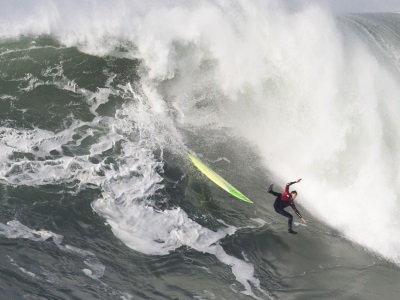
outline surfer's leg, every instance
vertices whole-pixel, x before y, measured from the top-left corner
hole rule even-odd
[[[289,213],[285,211],[284,211],[285,212],[285,216],[288,218],[288,229],[289,231],[292,230],[293,216]]]
[[[275,211],[280,214],[288,218],[288,232],[290,233],[295,233],[293,234],[297,233],[292,229],[293,217],[292,215],[283,209],[281,208],[277,205],[275,206],[274,204]]]
[[[273,184],[271,184],[268,189],[268,191],[270,194],[273,190]]]
[[[283,210],[279,213],[282,214],[284,216],[288,218],[288,228],[289,230],[292,229],[293,217],[291,214],[284,210]]]
[[[272,189],[268,191],[271,195],[272,194],[277,197],[279,197],[283,194],[273,191]]]
[[[280,203],[280,197],[277,197],[274,202],[274,205],[273,205],[276,212],[279,212],[277,211],[282,209]]]

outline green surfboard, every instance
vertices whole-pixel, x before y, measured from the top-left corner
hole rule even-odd
[[[206,176],[212,181],[220,187],[232,195],[241,200],[249,203],[253,203],[253,202],[223,178],[211,169],[205,164],[196,157],[190,154],[188,154],[188,156],[195,166]]]

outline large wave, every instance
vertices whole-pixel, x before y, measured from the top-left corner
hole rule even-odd
[[[313,3],[294,9],[279,6],[273,1],[177,1],[172,3],[132,1],[71,1],[62,4],[54,1],[41,1],[24,5],[6,4],[1,13],[0,35],[3,39],[27,35],[53,35],[64,45],[78,47],[81,51],[95,55],[120,55],[141,60],[141,90],[146,101],[145,109],[138,110],[136,106],[127,106],[122,113],[142,122],[140,129],[156,139],[142,148],[132,150],[132,144],[122,149],[131,159],[131,168],[126,170],[127,178],[140,164],[141,176],[148,178],[129,190],[142,191],[139,198],[155,192],[160,179],[157,174],[158,162],[146,151],[168,140],[183,148],[179,128],[194,128],[198,133],[204,128],[230,128],[231,132],[252,144],[262,158],[266,168],[272,171],[278,182],[299,177],[304,178],[300,191],[302,205],[307,208],[310,219],[317,217],[340,231],[348,238],[400,264],[400,246],[397,236],[400,225],[397,218],[400,208],[399,193],[400,134],[397,114],[400,110],[398,96],[400,91],[398,66],[399,40],[395,33],[399,29],[400,20],[396,15],[334,16],[328,10]],[[104,198],[93,204],[94,209],[108,218],[117,235],[129,245],[138,245],[123,233],[130,228],[147,230],[143,224],[133,223],[128,214],[123,215],[109,203],[109,199],[124,199],[120,184],[114,183],[112,173],[102,184],[107,188]],[[181,211],[175,210],[160,220],[160,227],[171,227],[169,220],[178,219],[186,225],[181,230],[200,233]],[[182,242],[178,231],[174,238],[160,237],[168,243],[158,247],[157,254],[182,244],[192,245],[192,241]],[[132,206],[129,212],[143,215],[150,214],[158,221],[159,215],[143,206]],[[120,120],[119,132],[135,127]],[[104,142],[97,145],[104,150],[112,137],[104,136]],[[130,86],[120,88],[134,94]],[[156,232],[146,232],[153,238]],[[17,8],[18,13],[7,13]],[[219,231],[214,238],[221,238]],[[209,253],[219,250],[207,249]]]

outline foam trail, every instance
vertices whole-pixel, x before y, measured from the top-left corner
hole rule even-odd
[[[269,296],[269,294],[261,288],[259,280],[254,277],[254,268],[252,264],[228,255],[218,242],[226,236],[234,234],[236,230],[232,225],[214,232],[202,226],[190,219],[182,209],[178,208],[170,210],[156,211],[153,207],[129,201],[127,198],[124,204],[124,211],[119,210],[112,197],[105,197],[96,201],[92,205],[93,209],[103,215],[107,217],[107,222],[111,227],[114,234],[128,246],[133,249],[140,252],[153,255],[165,255],[182,246],[188,246],[200,252],[205,253],[213,254],[223,263],[231,267],[237,281],[241,283],[245,289],[242,293],[258,298],[253,292],[250,283],[265,295]],[[147,225],[150,219],[152,226]]]

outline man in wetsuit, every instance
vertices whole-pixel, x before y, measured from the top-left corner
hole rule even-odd
[[[276,199],[274,203],[274,208],[276,212],[288,218],[288,232],[294,234],[298,233],[292,229],[293,216],[283,209],[290,205],[297,215],[301,219],[303,223],[306,223],[306,221],[299,212],[294,204],[294,201],[297,196],[297,192],[295,191],[289,192],[289,186],[295,183],[301,182],[301,178],[299,180],[292,182],[286,184],[285,190],[283,194],[279,193],[273,191],[273,185],[272,183],[268,189],[268,192],[276,196]]]

